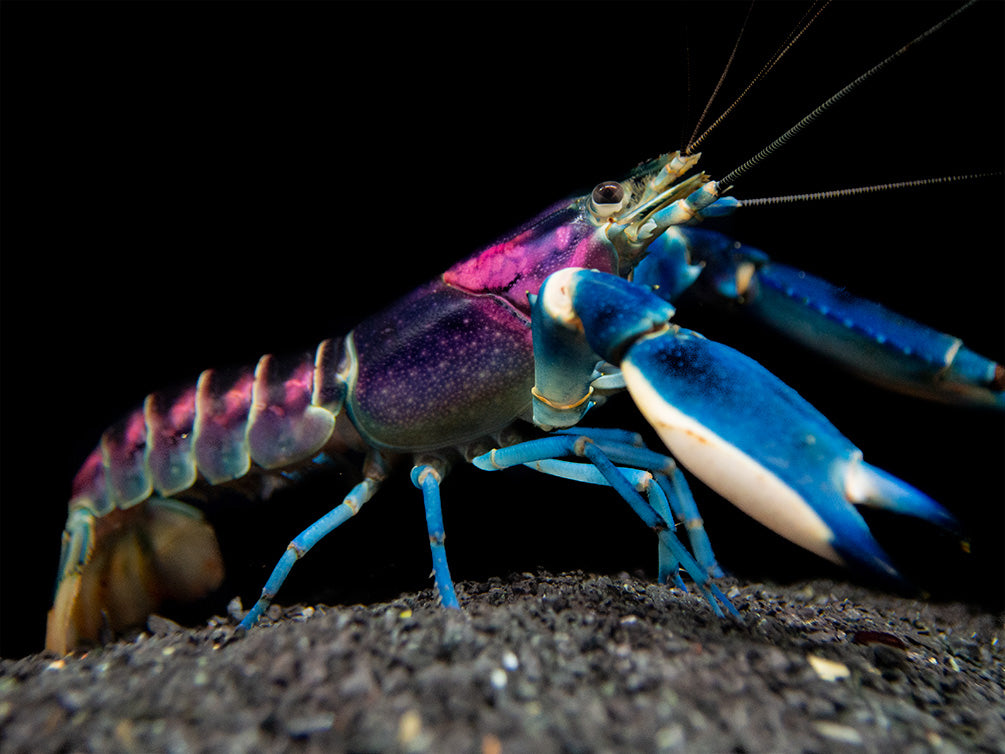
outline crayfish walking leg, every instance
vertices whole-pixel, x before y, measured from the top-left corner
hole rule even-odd
[[[292,569],[293,565],[309,551],[313,546],[343,523],[355,515],[365,503],[373,497],[386,475],[386,462],[378,452],[369,453],[365,467],[365,478],[348,493],[341,503],[308,527],[292,540],[267,581],[257,602],[244,617],[237,628],[242,633],[252,627],[266,610]]]
[[[411,478],[414,485],[422,490],[433,565],[433,576],[443,606],[449,608],[459,608],[458,602],[447,562],[444,544],[445,536],[441,508],[439,489],[441,474],[433,465],[424,464],[413,467]]]

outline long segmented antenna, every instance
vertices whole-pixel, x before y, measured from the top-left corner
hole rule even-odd
[[[738,167],[731,171],[716,183],[716,188],[721,192],[727,191],[737,179],[756,167],[784,146],[794,137],[809,126],[834,105],[862,84],[902,55],[913,46],[939,31],[945,25],[978,1],[970,0],[968,2],[934,25],[911,40],[887,57],[843,87],[805,116],[789,129]]]
[[[765,206],[841,198],[873,193],[925,186],[963,182],[1001,176],[999,172],[982,173],[925,178],[825,191],[768,197],[763,197],[737,200],[737,206],[746,208],[760,206]]]
[[[698,143],[696,137],[710,109],[724,82],[733,63],[753,8],[753,0],[751,0],[747,13],[741,26],[732,50],[711,95],[708,99],[702,112],[695,125],[685,151],[686,156],[691,154],[692,150]]]
[[[721,77],[700,118],[684,151],[689,156],[737,107],[754,86],[766,77],[817,19],[830,3],[830,0],[824,0],[823,4],[816,11],[813,6],[806,12],[777,51],[768,60],[734,100],[708,127],[701,135],[697,136],[700,127],[732,63],[746,24],[746,19]]]

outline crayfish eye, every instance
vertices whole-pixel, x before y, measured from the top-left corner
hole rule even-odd
[[[619,211],[624,207],[626,197],[624,187],[619,183],[612,180],[598,184],[593,190],[590,199],[590,211],[598,219],[605,219]]]

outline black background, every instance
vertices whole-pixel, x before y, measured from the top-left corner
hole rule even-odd
[[[255,361],[260,354],[306,348],[362,319],[555,200],[625,174],[637,162],[681,145],[735,40],[747,3],[428,5],[214,4],[5,4],[3,13],[2,572],[0,655],[14,657],[41,647],[71,477],[105,428],[155,388],[192,380],[206,367]],[[974,350],[1002,361],[1005,342],[1001,177],[963,185],[740,213],[726,224],[734,236],[965,340]],[[901,179],[1003,169],[1002,3],[980,3],[902,59],[735,188],[740,197],[846,187]],[[860,385],[773,340],[692,311],[681,322],[741,346],[801,391],[865,451],[866,459],[910,481],[958,513],[974,537],[974,556],[966,559],[928,527],[876,516],[880,538],[935,595],[1001,606],[1004,540],[1003,420],[982,413],[932,406]],[[465,468],[442,488],[454,578],[480,578],[534,568],[655,571],[656,545],[623,504],[601,492],[516,471],[490,477]],[[773,74],[704,145],[704,169],[723,175],[872,63],[957,7],[955,3],[835,3]],[[299,566],[280,598],[284,603],[319,595],[336,600],[376,600],[428,585],[428,552],[419,495],[402,476]],[[336,479],[262,505],[231,506],[220,536],[253,549],[234,558],[224,600],[239,592],[248,604],[290,537],[339,500],[349,482]],[[743,576],[785,578],[837,573],[750,522],[694,484],[721,561]],[[728,91],[741,89],[798,20],[804,5],[766,3],[755,6]],[[639,426],[624,396],[595,418],[606,424]]]

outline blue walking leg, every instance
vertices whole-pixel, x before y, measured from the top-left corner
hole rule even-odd
[[[645,447],[642,436],[638,433],[626,430],[607,428],[589,428],[576,426],[571,428],[555,430],[553,434],[576,437],[581,436],[587,436],[598,442],[618,443],[626,446]]]
[[[315,544],[340,525],[357,513],[362,506],[373,496],[379,485],[379,480],[367,478],[354,487],[344,499],[342,503],[311,525],[292,540],[267,581],[260,598],[239,623],[237,631],[246,631],[252,627],[268,607],[278,590],[289,574],[295,562],[305,555]]]
[[[658,537],[658,583],[665,584],[672,580],[676,586],[687,591],[686,587],[680,575],[681,564],[665,544],[662,539]],[[659,514],[660,518],[669,525],[676,528],[674,516],[671,510],[671,505],[661,484],[655,478],[645,487],[650,507]],[[697,557],[700,565],[704,568],[705,564]]]
[[[583,456],[580,446],[586,439],[603,451],[613,462],[646,470],[656,474],[669,474],[677,469],[676,463],[668,456],[653,451],[634,442],[637,435],[619,430],[599,430],[585,428],[573,433],[558,433],[542,438],[495,449],[472,460],[473,464],[484,470],[497,470],[542,459],[551,459],[566,456]]]
[[[556,432],[561,434],[590,437],[609,457],[617,457],[618,461],[651,471],[654,479],[663,490],[675,517],[666,516],[667,523],[671,523],[675,520],[684,524],[693,553],[698,562],[713,576],[720,577],[724,575],[716,559],[696,503],[684,476],[672,458],[652,451],[645,447],[641,436],[636,433],[619,430],[574,427]]]
[[[411,479],[414,485],[422,491],[433,565],[433,576],[443,607],[458,609],[459,605],[450,574],[444,545],[445,535],[442,518],[439,488],[440,478],[436,469],[428,465],[416,465],[411,472]]]
[[[720,602],[737,617],[737,612],[728,599],[710,580],[711,574],[699,564],[675,537],[672,530],[673,525],[659,510],[666,507],[658,498],[654,504],[647,503],[637,492],[633,483],[614,462],[620,462],[654,471],[658,474],[677,471],[676,466],[671,459],[646,449],[618,442],[593,441],[587,433],[555,435],[494,450],[472,459],[473,464],[485,470],[500,469],[519,464],[526,464],[538,469],[586,482],[598,483],[593,472],[569,468],[580,464],[571,464],[563,469],[554,459],[564,455],[573,455],[587,458],[611,486],[622,496],[645,523],[656,531],[661,543],[661,571],[668,575],[682,565],[689,572],[715,612],[721,616]]]
[[[711,580],[709,576],[677,539],[662,521],[659,515],[638,494],[609,458],[592,443],[586,443],[583,448],[583,453],[598,469],[645,523],[656,531],[660,539],[692,577],[716,615],[723,616],[720,603],[736,617],[742,619],[739,613],[729,600]]]
[[[611,485],[595,466],[586,463],[565,461],[553,459],[543,459],[524,465],[542,473],[574,481],[611,487]],[[637,490],[647,493],[650,504],[667,526],[672,528],[675,526],[673,516],[663,490],[659,484],[655,484],[653,474],[636,469],[617,467],[618,471],[622,473]],[[672,579],[676,585],[687,590],[679,574],[680,563],[658,537],[658,583],[667,583]]]
[[[724,574],[716,559],[707,533],[704,528],[704,524],[689,486],[680,469],[676,468],[672,473],[660,474],[654,477],[668,499],[676,520],[683,524],[696,559],[713,577],[722,577]]]
[[[695,558],[713,576],[722,576],[723,572],[718,565],[691,491],[682,473],[673,459],[644,447],[637,447],[607,440],[599,437],[593,444],[614,461],[650,471],[657,483],[662,487],[677,520],[684,524]],[[593,439],[593,430],[586,430],[582,435]],[[668,517],[668,521],[675,520]]]
[[[663,490],[678,521],[684,523],[695,558],[712,577],[724,575],[716,559],[692,494],[683,475],[672,458],[645,448],[639,435],[622,430],[577,427],[559,431],[549,437],[525,442],[494,450],[473,460],[474,465],[486,470],[506,468],[522,463],[537,469],[536,461],[569,455],[582,457],[580,438],[588,438],[614,462],[649,471]],[[571,479],[575,477],[566,472],[558,475]],[[579,478],[578,480],[599,483],[594,479]],[[674,518],[666,516],[667,524],[672,525]]]

